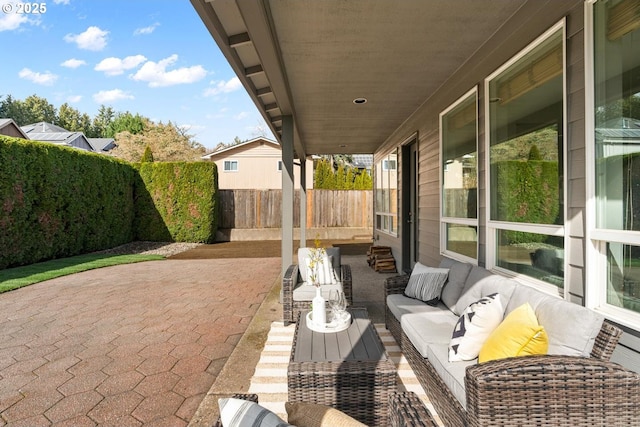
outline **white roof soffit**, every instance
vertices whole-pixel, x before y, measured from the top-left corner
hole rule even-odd
[[[282,116],[291,115],[294,120],[294,148],[298,157],[314,154],[350,154],[373,153],[411,114],[443,85],[527,0],[398,0],[191,0],[194,7],[275,135],[281,141]],[[367,103],[357,104],[352,101],[365,98]]]

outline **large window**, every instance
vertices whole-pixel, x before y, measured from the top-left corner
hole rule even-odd
[[[593,120],[594,124],[594,171],[595,225],[591,236],[598,251],[597,263],[601,266],[599,278],[591,282],[597,288],[599,305],[614,308],[619,316],[624,316],[628,313],[640,313],[640,17],[637,12],[640,7],[639,0],[599,0],[593,6],[593,34],[594,84],[595,88]]]
[[[477,90],[474,89],[465,95],[440,115],[442,176],[441,251],[455,257],[459,255],[476,261],[478,240],[477,199]]]
[[[238,161],[234,160],[224,160],[223,170],[227,172],[234,172],[238,171]]]
[[[486,80],[487,107],[488,173],[488,265],[511,274],[533,279],[533,283],[545,288],[563,288],[564,280],[564,112],[564,24],[560,22]]]
[[[391,234],[396,235],[398,230],[397,221],[397,209],[398,195],[397,190],[398,186],[397,163],[397,151],[396,150],[375,164],[375,207],[376,229]]]

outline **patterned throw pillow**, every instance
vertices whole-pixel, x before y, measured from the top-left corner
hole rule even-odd
[[[417,262],[414,267],[404,292],[405,296],[423,301],[431,305],[437,305],[443,287],[447,279],[449,269],[443,268],[434,268],[425,266]]]
[[[498,326],[502,322],[504,311],[498,292],[482,298],[469,305],[463,312],[455,326],[449,346],[449,362],[472,360],[478,357],[480,351],[486,340],[489,336]]]
[[[259,405],[253,402],[245,400],[233,398],[219,398],[220,419],[224,427],[242,427],[246,426],[259,427],[295,427],[285,422],[274,413]]]

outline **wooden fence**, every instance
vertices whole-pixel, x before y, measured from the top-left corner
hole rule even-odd
[[[372,227],[373,222],[372,207],[372,190],[307,190],[307,228],[350,227]],[[219,228],[231,229],[281,228],[282,210],[282,190],[248,190],[219,190],[220,198],[220,217]],[[294,192],[294,227],[300,227],[300,195],[298,190]]]

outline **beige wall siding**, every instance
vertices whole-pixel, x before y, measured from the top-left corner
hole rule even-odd
[[[281,159],[281,149],[270,144],[251,144],[245,147],[240,147],[236,150],[230,150],[210,159],[215,162],[218,168],[219,188],[224,189],[279,189],[282,185],[282,172],[278,170],[278,163]],[[306,188],[313,188],[313,161],[309,158],[306,162]],[[238,171],[224,171],[224,161],[237,161]],[[300,166],[294,166],[294,183],[296,188],[300,188]]]

